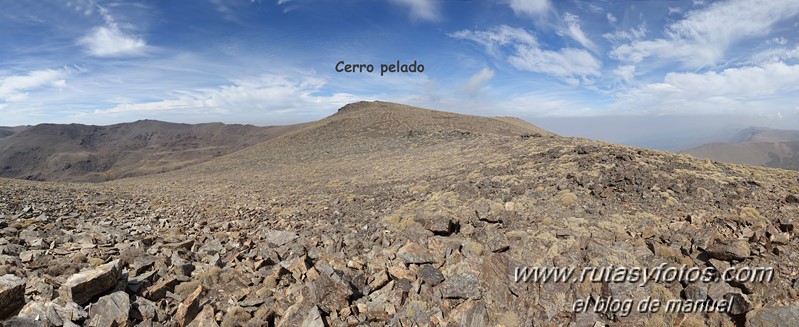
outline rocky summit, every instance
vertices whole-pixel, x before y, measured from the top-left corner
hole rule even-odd
[[[799,322],[799,172],[714,162],[682,155],[554,135],[517,119],[468,116],[381,102],[348,104],[333,115],[240,150],[174,171],[93,184],[63,183],[0,179],[0,318],[5,326],[614,326],[796,326]],[[575,269],[572,278],[543,280],[543,274],[525,274],[540,268]],[[768,278],[748,278],[761,272]]]

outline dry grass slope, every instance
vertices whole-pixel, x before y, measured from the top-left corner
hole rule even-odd
[[[202,306],[193,323],[292,326],[324,322],[327,326],[350,325],[532,325],[539,321],[555,325],[690,325],[731,326],[799,315],[797,280],[799,251],[799,172],[712,162],[682,155],[557,136],[505,119],[465,116],[380,102],[351,104],[332,116],[263,143],[180,170],[98,184],[65,184],[2,180],[0,213],[8,224],[1,237],[7,240],[5,272],[27,277],[38,291],[25,293],[28,302],[50,303],[51,290],[72,274],[95,263],[118,259],[131,271],[129,286],[153,277],[155,286],[126,289],[139,308],[153,308],[153,320],[170,320],[191,304],[188,293],[203,286],[197,302]],[[650,283],[642,287],[629,283],[514,283],[513,268],[523,266],[583,267],[612,265],[655,267],[662,263],[675,266],[700,267],[759,266],[774,267],[775,279],[767,283]],[[574,301],[588,297],[684,299],[705,294],[714,299],[734,297],[738,304],[732,313],[632,313],[628,316],[571,312]],[[183,294],[153,299],[155,290],[164,288]],[[147,318],[132,315],[127,318],[137,323]]]

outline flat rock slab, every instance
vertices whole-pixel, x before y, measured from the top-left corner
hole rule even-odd
[[[128,319],[131,307],[129,296],[124,292],[120,291],[101,297],[97,303],[93,304],[89,312],[89,317],[90,319],[87,326],[96,327],[126,326]]]
[[[718,240],[708,247],[707,251],[709,256],[716,259],[728,261],[733,260],[742,260],[749,257],[751,254],[750,246],[747,240],[737,239],[730,239],[726,240]]]
[[[179,305],[177,310],[176,317],[178,323],[181,327],[186,326],[195,318],[200,311],[199,302],[199,298],[203,290],[202,286],[198,286],[192,293],[188,295],[184,301]]]
[[[462,274],[454,275],[444,281],[441,285],[441,293],[444,298],[452,298],[471,299],[476,300],[481,298],[482,294],[479,286],[480,284],[479,280],[475,274],[471,273],[464,273]]]
[[[25,280],[10,274],[0,276],[0,319],[4,319],[9,317],[14,314],[25,305],[24,295],[25,291]]]
[[[799,326],[799,307],[795,306],[788,306],[786,307],[781,307],[763,308],[749,312],[746,316],[746,326],[756,327],[779,326]]]
[[[116,285],[121,273],[119,259],[118,259],[93,269],[85,271],[72,275],[62,286],[60,295],[67,300],[75,302],[81,305],[85,305],[94,297],[102,294],[108,291]]]
[[[279,230],[273,230],[266,233],[266,238],[268,242],[276,246],[281,246],[286,244],[298,238],[298,234],[292,232]]]
[[[398,251],[397,255],[401,258],[408,264],[417,264],[432,263],[436,262],[435,256],[430,253],[427,249],[418,244],[409,241],[402,247]]]

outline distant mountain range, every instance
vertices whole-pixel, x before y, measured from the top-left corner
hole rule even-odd
[[[45,181],[63,181],[96,182],[174,170],[194,164],[244,148],[290,131],[300,126],[259,127],[250,125],[232,125],[214,123],[191,125],[149,120],[105,126],[96,126],[76,124],[43,124],[32,126],[0,127],[0,177],[6,177]]]
[[[783,130],[759,127],[751,127],[742,130],[732,136],[724,143],[712,143],[689,149],[682,152],[698,158],[704,158],[719,161],[795,170],[799,170],[799,130]]]

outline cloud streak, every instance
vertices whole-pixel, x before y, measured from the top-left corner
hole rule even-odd
[[[515,14],[519,16],[526,16],[530,17],[537,18],[544,16],[552,9],[552,5],[550,0],[510,0],[508,4]]]
[[[63,88],[66,84],[65,78],[68,73],[64,70],[59,70],[48,69],[44,70],[38,70],[29,72],[23,75],[16,75],[0,78],[0,100],[4,102],[20,102],[26,100],[30,91],[32,91],[47,87],[58,88]]]
[[[105,21],[105,25],[95,27],[87,34],[79,39],[78,43],[84,46],[88,54],[95,57],[120,57],[141,56],[146,54],[150,49],[144,39],[122,30],[110,14],[107,9],[97,5]]]
[[[291,76],[272,74],[265,74],[255,78],[234,80],[230,84],[217,87],[191,90],[174,91],[171,98],[158,101],[120,103],[111,108],[94,110],[93,115],[121,115],[130,114],[169,115],[189,113],[202,116],[224,115],[228,117],[246,118],[247,117],[263,117],[277,114],[300,113],[317,110],[323,107],[337,107],[362,99],[354,95],[343,93],[336,93],[329,95],[318,94],[326,84],[325,79],[312,76]]]
[[[649,40],[639,40],[617,46],[610,52],[610,57],[628,63],[638,63],[649,57],[678,61],[688,68],[697,68],[716,65],[725,57],[725,53],[730,46],[748,38],[767,35],[773,26],[780,21],[794,17],[799,13],[799,2],[792,0],[734,0],[723,2],[716,2],[704,8],[690,12],[683,19],[666,26],[664,33],[665,37]]]
[[[596,44],[588,38],[582,29],[580,24],[579,17],[567,12],[564,16],[564,20],[567,25],[567,32],[570,37],[579,43],[584,47],[594,52],[598,51]]]
[[[773,97],[785,97],[791,94],[795,97],[799,89],[799,65],[789,65],[782,62],[775,62],[762,65],[726,69],[720,72],[692,73],[667,73],[662,82],[646,84],[619,94],[619,101],[612,106],[614,110],[627,114],[634,110],[637,114],[656,113],[670,113],[689,114],[698,112],[707,113],[735,113],[762,112],[780,110],[790,110],[791,102],[774,101]]]
[[[428,21],[435,22],[440,20],[441,16],[439,4],[437,0],[389,0],[393,3],[405,7],[409,9],[409,16],[412,20],[423,21]]]
[[[563,48],[556,51],[548,50],[542,48],[534,35],[523,29],[502,25],[486,31],[464,30],[449,34],[453,38],[472,41],[484,46],[488,52],[500,58],[499,48],[508,48],[510,54],[505,58],[510,65],[519,70],[545,74],[556,77],[572,85],[578,85],[582,83],[590,83],[590,77],[600,76],[601,62],[585,50],[572,48]]]
[[[461,87],[462,90],[471,97],[476,97],[481,89],[485,86],[485,84],[493,78],[495,73],[491,68],[485,67],[470,77]]]

